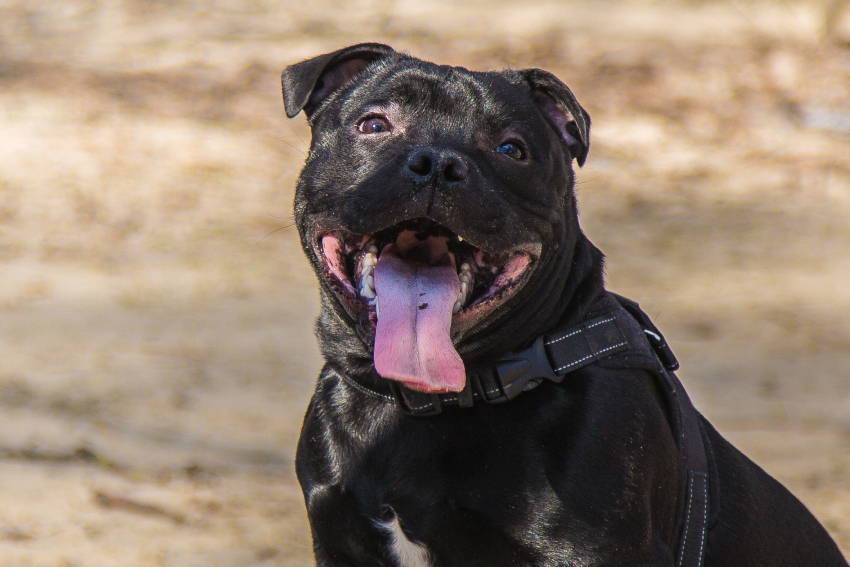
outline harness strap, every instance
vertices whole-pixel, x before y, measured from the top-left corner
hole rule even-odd
[[[699,423],[699,416],[684,388],[674,372],[679,364],[660,332],[636,302],[612,293],[617,302],[629,313],[640,326],[661,363],[656,373],[662,381],[663,391],[668,400],[668,405],[674,413],[674,432],[678,437],[677,441],[682,454],[686,474],[684,515],[676,564],[677,567],[701,567],[703,562],[709,515],[709,466],[705,443]]]

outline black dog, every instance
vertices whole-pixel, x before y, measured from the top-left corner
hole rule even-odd
[[[320,280],[323,307],[316,330],[326,362],[306,416],[297,453],[297,473],[305,495],[318,566],[662,566],[693,567],[847,565],[833,540],[796,498],[728,443],[694,410],[671,370],[678,365],[660,335],[635,304],[604,291],[602,255],[581,232],[577,218],[572,160],[582,165],[588,153],[590,118],[560,79],[540,69],[479,72],[425,62],[378,44],[361,44],[296,64],[283,71],[284,104],[289,117],[305,110],[314,136],[297,191],[294,209],[303,247]]]

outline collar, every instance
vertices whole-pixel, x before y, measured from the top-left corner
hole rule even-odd
[[[561,383],[569,373],[602,360],[624,354],[657,360],[670,372],[679,368],[678,362],[658,329],[636,303],[613,293],[605,292],[587,319],[577,325],[540,336],[527,349],[507,354],[489,365],[479,365],[468,369],[465,388],[459,393],[433,394],[414,391],[394,381],[387,381],[389,392],[379,392],[372,383],[342,374],[343,379],[357,389],[372,396],[395,402],[406,414],[423,417],[439,414],[443,408],[452,406],[471,407],[476,403],[499,404],[511,401],[521,394],[534,389],[546,380]]]

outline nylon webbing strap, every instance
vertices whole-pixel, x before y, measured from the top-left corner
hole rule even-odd
[[[552,363],[554,374],[563,375],[604,358],[615,354],[628,348],[628,343],[614,316],[608,315],[587,321],[579,326],[563,333],[545,337],[544,343]]]
[[[682,539],[680,545],[677,567],[701,567],[705,542],[708,511],[708,474],[689,470],[688,475],[686,515],[683,528]]]
[[[709,507],[709,484],[708,461],[704,442],[699,424],[697,413],[679,380],[672,372],[664,371],[678,409],[680,422],[680,444],[687,473],[686,502],[677,563],[677,567],[701,567],[703,562]]]
[[[699,423],[699,416],[680,381],[673,371],[678,368],[679,364],[660,332],[647,315],[642,311],[637,303],[612,293],[621,306],[640,327],[658,360],[660,366],[656,372],[663,382],[662,389],[668,400],[668,405],[673,413],[674,431],[677,435],[685,469],[685,497],[683,521],[676,563],[676,567],[702,567],[706,539],[709,508],[709,481],[708,460],[704,441]]]

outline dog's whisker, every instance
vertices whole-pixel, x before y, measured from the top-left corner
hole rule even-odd
[[[304,151],[296,147],[290,143],[284,140],[277,138],[273,137],[271,138],[275,140],[283,143],[290,147],[298,152],[303,155],[306,155]]]
[[[580,185],[589,183],[596,180],[600,179],[605,176],[603,175],[599,175],[599,176],[592,178],[579,181],[576,182],[575,185]]]
[[[275,233],[292,227],[295,226],[294,221],[292,224],[281,227],[270,232],[264,236],[255,243],[255,245],[257,245],[269,236]]]
[[[290,123],[286,123],[292,131],[299,139],[305,147],[306,149],[308,146],[307,144]]]

